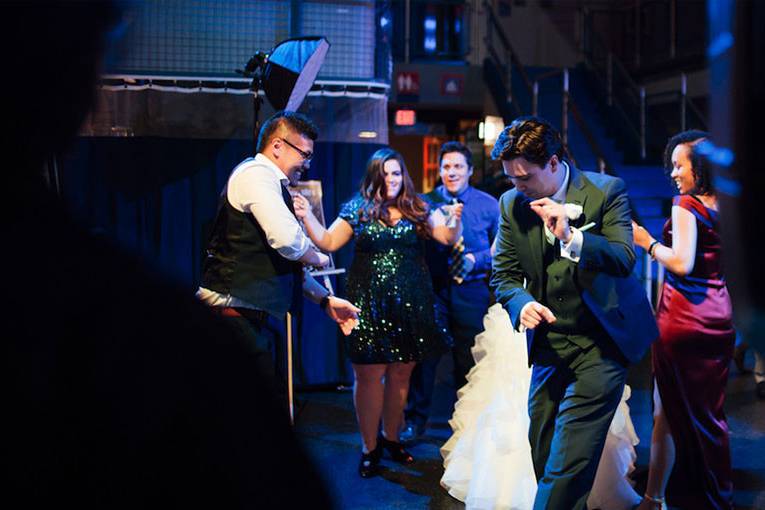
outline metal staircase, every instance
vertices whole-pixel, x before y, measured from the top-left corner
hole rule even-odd
[[[594,60],[574,70],[527,67],[519,60],[489,3],[484,3],[487,26],[485,41],[488,56],[484,62],[484,80],[506,124],[521,115],[535,114],[546,118],[561,129],[568,152],[579,168],[619,176],[626,183],[635,220],[649,230],[654,237],[660,237],[663,225],[670,213],[671,198],[675,192],[662,168],[661,154],[668,135],[656,129],[650,143],[645,135],[649,123],[645,102],[628,102],[621,96],[634,98],[636,86],[624,68],[612,57],[608,58],[611,71],[599,72]],[[653,290],[652,276],[657,270],[651,268],[650,259],[643,255],[634,269],[646,282],[647,289]],[[684,113],[686,118],[701,117],[701,111],[686,100]],[[642,128],[633,121],[641,118],[642,111]],[[640,87],[636,95],[640,98]]]

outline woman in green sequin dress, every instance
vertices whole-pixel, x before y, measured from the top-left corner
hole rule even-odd
[[[333,252],[355,239],[354,261],[350,267],[347,286],[347,298],[361,309],[358,326],[346,339],[346,347],[354,369],[354,399],[362,440],[363,451],[359,471],[363,477],[374,476],[384,447],[397,462],[409,463],[414,460],[398,441],[411,372],[417,362],[434,349],[438,349],[446,334],[445,328],[437,325],[431,279],[424,258],[424,242],[428,237],[444,244],[454,244],[461,234],[461,205],[452,206],[452,213],[457,221],[449,228],[441,208],[431,211],[427,203],[418,196],[400,154],[389,148],[377,150],[370,158],[360,192],[342,206],[338,217],[327,230],[312,215],[307,201],[300,196],[295,199],[295,213],[303,219],[309,236],[320,249]],[[383,434],[377,437],[381,418]]]

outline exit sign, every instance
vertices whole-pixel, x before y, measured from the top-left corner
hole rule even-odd
[[[416,114],[414,110],[397,110],[395,117],[395,125],[400,126],[413,126],[416,122]]]

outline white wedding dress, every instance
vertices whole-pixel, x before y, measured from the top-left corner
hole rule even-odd
[[[466,509],[487,510],[526,510],[532,508],[536,492],[536,484],[528,436],[529,421],[527,405],[531,371],[527,362],[526,335],[513,330],[507,312],[498,304],[494,304],[484,318],[485,331],[477,336],[472,352],[476,363],[467,376],[468,383],[458,391],[458,399],[450,424],[453,434],[441,449],[445,471],[440,483],[455,498],[466,503]],[[630,389],[627,385],[611,425],[592,490],[587,503],[589,509],[626,510],[639,503],[641,498],[633,489],[628,477],[633,469],[636,456],[634,447],[638,442],[630,417],[626,401],[630,396]]]

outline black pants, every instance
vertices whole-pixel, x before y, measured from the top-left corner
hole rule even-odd
[[[614,413],[621,399],[627,372],[626,362],[621,355],[609,356],[609,349],[594,345],[585,350],[572,345],[564,358],[556,358],[555,350],[547,349],[534,352],[532,358],[534,362],[531,383],[529,401],[530,430],[529,435],[535,472],[538,480],[538,489],[533,509],[560,510],[584,510]]]
[[[239,338],[254,357],[257,369],[271,387],[271,391],[278,403],[288,410],[288,401],[285,347],[286,340],[282,333],[282,327],[278,320],[264,313],[250,311],[243,309],[236,309],[244,315],[237,317],[225,316],[221,318],[233,329],[237,332]]]

